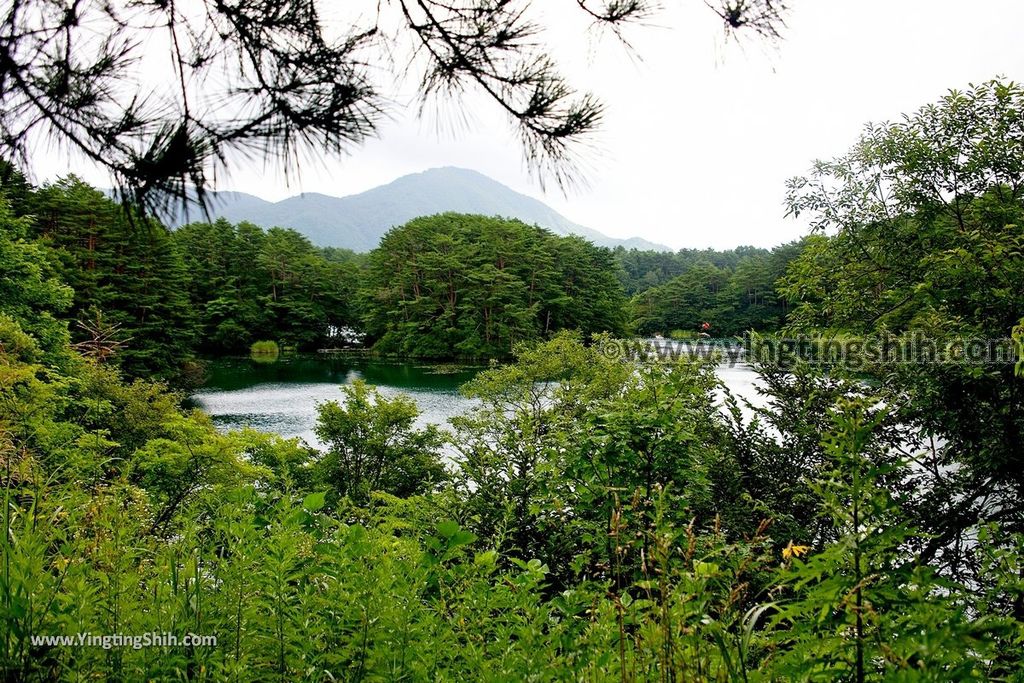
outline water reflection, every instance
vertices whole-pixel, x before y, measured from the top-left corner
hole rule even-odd
[[[401,393],[411,396],[420,408],[419,425],[433,424],[446,425],[449,417],[465,412],[474,402],[459,394],[459,387],[478,373],[482,367],[387,362],[336,356],[295,356],[282,358],[274,364],[257,363],[247,358],[221,359],[210,363],[207,384],[192,396],[192,403],[211,416],[218,427],[227,430],[248,426],[262,431],[278,433],[287,438],[299,437],[312,445],[319,445],[313,430],[316,418],[316,407],[321,402],[342,399],[340,387],[360,379],[378,387],[381,394],[389,398]]]
[[[258,363],[248,358],[221,359],[210,363],[207,385],[193,395],[192,402],[210,415],[219,428],[227,430],[248,426],[262,431],[278,433],[287,438],[299,437],[311,445],[319,445],[313,430],[316,419],[316,407],[320,402],[342,399],[340,387],[360,378],[377,387],[382,395],[389,397],[402,393],[412,396],[421,410],[418,425],[434,424],[445,426],[450,417],[465,413],[475,402],[459,394],[459,387],[478,373],[483,367],[390,362],[338,356],[290,356],[271,364]],[[756,375],[749,367],[722,365],[716,370],[724,384],[737,396],[758,402],[755,385]]]

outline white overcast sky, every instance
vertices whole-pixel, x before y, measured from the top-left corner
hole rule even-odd
[[[611,36],[592,36],[573,1],[545,0],[534,3],[547,31],[543,37],[575,87],[595,92],[607,105],[606,121],[595,141],[598,151],[587,155],[589,187],[565,195],[551,186],[545,193],[527,171],[512,131],[500,109],[473,95],[464,102],[469,124],[451,131],[452,111],[417,120],[412,96],[381,129],[380,136],[347,157],[307,166],[286,184],[277,168],[237,167],[216,188],[239,190],[276,200],[305,191],[339,196],[360,192],[409,173],[447,165],[476,169],[515,189],[545,201],[572,220],[616,237],[639,236],[674,247],[772,246],[801,236],[805,226],[784,216],[784,181],[806,170],[815,158],[828,158],[846,151],[867,121],[891,120],[939,97],[947,90],[1001,76],[1024,81],[1024,1],[1012,0],[792,0],[793,10],[781,42],[772,47],[749,38],[737,44],[724,38],[717,17],[699,0],[663,0],[668,7],[646,27],[633,27],[628,34],[641,61],[631,57]],[[82,168],[80,174],[99,185],[103,179]]]

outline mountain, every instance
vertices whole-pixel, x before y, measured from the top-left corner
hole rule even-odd
[[[452,167],[443,167],[404,176],[390,183],[355,195],[336,197],[310,192],[272,203],[242,192],[211,192],[211,214],[235,222],[246,220],[264,227],[276,226],[293,228],[306,235],[316,245],[342,247],[364,252],[375,248],[386,231],[416,217],[449,211],[516,218],[549,229],[555,233],[580,235],[601,246],[672,251],[667,247],[639,238],[615,239],[569,220],[541,201],[520,193],[476,171]],[[171,221],[174,227],[201,218],[194,213]]]

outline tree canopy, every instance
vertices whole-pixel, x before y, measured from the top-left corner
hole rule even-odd
[[[923,107],[900,122],[870,125],[848,154],[831,161],[817,161],[810,175],[789,181],[789,211],[794,215],[810,215],[813,232],[821,236],[795,265],[787,294],[799,301],[793,325],[841,328],[866,332],[882,327],[895,331],[924,326],[934,328],[953,321],[981,335],[1006,336],[1020,317],[1018,295],[1021,290],[1022,202],[1024,195],[1024,89],[1015,83],[994,81],[947,94],[937,103]]]
[[[210,354],[239,353],[258,340],[273,340],[305,350],[328,346],[341,330],[358,322],[355,298],[358,269],[352,256],[338,250],[323,251],[295,230],[274,227],[266,230],[246,222],[235,225],[221,219],[211,223],[193,223],[174,231],[172,237],[190,274],[187,287],[200,331],[199,351]]]
[[[37,188],[25,182],[0,185],[2,191],[14,190],[18,203],[4,201],[0,222],[14,241],[9,247],[8,273],[3,285],[11,303],[20,302],[19,323],[48,348],[58,347],[68,333],[78,349],[98,361],[114,363],[129,377],[157,377],[182,386],[199,379],[193,362],[198,355],[246,354],[254,341],[269,340],[304,351],[343,343],[359,323],[357,284],[363,257],[344,250],[318,248],[295,230],[226,222],[192,223],[172,232],[151,218],[128,217],[110,197],[72,176]],[[35,298],[49,303],[33,316]]]
[[[795,303],[788,324],[790,331],[837,335],[852,334],[900,350],[901,356],[853,354],[859,369],[892,391],[892,401],[905,425],[914,425],[923,441],[934,439],[925,459],[926,469],[939,473],[950,467],[952,476],[935,475],[942,492],[924,501],[935,508],[922,519],[951,521],[927,547],[934,553],[952,538],[961,538],[979,517],[1021,518],[1017,501],[1024,482],[1024,393],[1015,372],[1009,341],[1024,312],[1024,89],[1012,82],[992,81],[954,92],[896,122],[869,126],[848,155],[815,165],[809,175],[790,181],[790,211],[811,216],[814,233],[802,254],[792,263],[780,290]]]
[[[363,288],[365,328],[377,350],[405,355],[442,358],[508,356],[517,342],[546,338],[561,329],[579,329],[586,333],[606,331],[619,332],[624,327],[624,300],[611,253],[577,237],[558,237],[545,230],[514,220],[451,213],[416,219],[389,232],[369,257]]]
[[[638,290],[630,303],[630,314],[633,327],[638,333],[648,335],[653,333],[691,335],[701,330],[704,323],[709,324],[708,334],[719,337],[740,335],[748,331],[775,331],[784,324],[789,302],[778,290],[776,284],[786,271],[787,266],[803,249],[803,243],[795,242],[771,250],[742,247],[723,252],[690,250],[681,250],[676,254],[660,254],[656,252],[617,252],[617,257],[628,274],[627,285]],[[649,268],[638,279],[638,266]]]

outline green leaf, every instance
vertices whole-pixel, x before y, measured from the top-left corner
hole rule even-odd
[[[694,571],[697,576],[709,577],[715,575],[719,569],[718,564],[700,561],[696,561],[694,567]]]
[[[443,520],[437,524],[437,531],[440,536],[447,539],[451,538],[461,530],[459,526],[454,520]]]
[[[492,567],[496,565],[498,555],[495,550],[491,549],[491,550],[484,551],[477,554],[474,559],[474,565],[485,567]]]
[[[317,492],[307,495],[304,499],[302,505],[305,510],[312,512],[316,512],[324,507],[326,499],[326,492]]]

